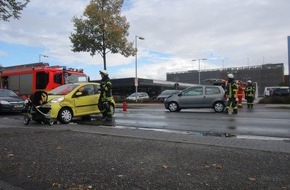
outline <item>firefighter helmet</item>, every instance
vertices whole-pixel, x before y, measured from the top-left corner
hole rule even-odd
[[[100,74],[107,75],[108,75],[108,72],[105,70],[100,70]]]
[[[234,75],[230,73],[230,74],[227,75],[229,79],[233,79],[234,77]]]

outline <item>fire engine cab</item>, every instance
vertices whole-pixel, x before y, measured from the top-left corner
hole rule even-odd
[[[63,84],[79,82],[85,82],[88,80],[86,74],[80,69],[67,68],[63,66],[49,66],[49,64],[40,62],[40,63],[25,64],[21,65],[6,67],[2,67],[1,70],[0,87],[3,88],[10,89],[18,93],[24,97],[27,97],[35,92],[39,90],[49,91]]]

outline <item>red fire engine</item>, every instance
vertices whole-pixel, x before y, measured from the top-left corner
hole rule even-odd
[[[36,91],[40,90],[49,91],[63,84],[70,83],[79,82],[83,82],[87,81],[87,77],[85,73],[84,73],[82,69],[77,69],[67,68],[63,66],[49,66],[49,64],[40,62],[41,63],[36,63],[19,65],[7,67],[1,67],[2,74],[0,74],[1,78],[0,79],[0,87],[9,89],[13,90],[18,93],[24,97],[26,97],[32,94]]]

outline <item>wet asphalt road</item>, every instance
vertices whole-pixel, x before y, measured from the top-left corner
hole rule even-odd
[[[117,112],[115,116],[115,123],[112,125],[120,126],[142,128],[140,129],[163,130],[182,132],[186,132],[199,135],[214,135],[218,136],[226,134],[230,136],[246,137],[250,136],[255,139],[255,136],[265,137],[290,138],[290,109],[280,108],[270,108],[265,105],[255,105],[254,109],[250,110],[246,108],[240,108],[238,115],[233,115],[231,114],[227,115],[223,113],[216,113],[211,109],[197,109],[183,110],[180,112],[170,112],[164,109],[163,105],[155,105],[155,109],[147,108],[139,109],[130,109],[126,112]]]
[[[182,133],[205,136],[224,136],[241,138],[268,139],[273,138],[290,139],[290,108],[285,108],[277,106],[271,107],[266,105],[258,104],[251,110],[244,108],[239,109],[239,113],[236,115],[231,114],[227,115],[223,113],[216,113],[211,109],[197,109],[183,110],[180,112],[170,112],[164,108],[163,104],[148,104],[137,106],[135,104],[129,105],[128,111],[123,111],[121,107],[117,108],[112,122],[107,122],[106,125],[118,128],[122,128],[146,130],[159,131],[177,133]],[[14,126],[21,126],[23,117],[22,115],[2,114],[0,117],[3,119],[7,118],[6,122],[10,123]],[[102,125],[102,123],[94,122],[100,119],[100,115],[91,116],[92,121],[84,120],[77,118],[72,122],[76,124],[93,125]],[[31,122],[32,125],[38,125],[34,122]]]

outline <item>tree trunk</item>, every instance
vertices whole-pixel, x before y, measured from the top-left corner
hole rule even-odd
[[[105,71],[106,69],[106,50],[107,49],[103,48],[102,56],[103,54],[102,58],[103,56],[104,69]]]

